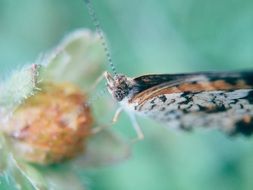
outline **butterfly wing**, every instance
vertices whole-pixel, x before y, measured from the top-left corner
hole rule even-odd
[[[253,72],[240,72],[236,73],[196,73],[190,74],[166,75],[148,75],[139,77],[134,79],[135,83],[136,83],[134,91],[136,92],[129,102],[138,113],[152,118],[165,124],[170,127],[179,127],[188,130],[195,126],[208,127],[216,126],[230,134],[241,133],[248,135],[253,134]]]

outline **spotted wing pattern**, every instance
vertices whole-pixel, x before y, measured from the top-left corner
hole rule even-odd
[[[136,84],[133,90],[135,92],[129,102],[139,114],[145,115],[165,124],[170,127],[177,127],[189,130],[196,126],[205,127],[213,127],[215,126],[230,134],[234,134],[241,133],[245,135],[251,135],[253,132],[253,72],[243,72],[239,73],[200,73],[190,74],[168,75],[148,75],[139,77],[134,80]]]

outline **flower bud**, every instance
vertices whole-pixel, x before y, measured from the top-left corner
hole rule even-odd
[[[76,157],[78,154],[82,153],[85,147],[85,141],[89,135],[93,120],[90,109],[87,105],[87,100],[83,93],[76,87],[71,84],[65,83],[60,84],[50,83],[41,83],[40,86],[41,90],[33,96],[29,98],[16,110],[8,123],[8,126],[4,127],[6,133],[10,136],[15,153],[27,161],[39,164],[51,164]]]

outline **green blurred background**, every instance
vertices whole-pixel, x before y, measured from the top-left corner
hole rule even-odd
[[[119,71],[131,76],[136,76],[151,73],[170,73],[212,70],[244,70],[253,69],[253,0],[141,0],[137,1],[131,0],[126,1],[120,0],[97,0],[93,3],[110,45],[114,63]],[[93,190],[131,190],[135,189],[156,190],[211,190],[215,189],[224,190],[253,189],[253,140],[241,137],[229,138],[215,130],[197,130],[192,133],[188,133],[166,129],[152,121],[144,119],[139,119],[145,133],[145,140],[134,144],[131,159],[117,165],[79,172],[81,179]],[[53,47],[67,34],[77,28],[85,27],[94,29],[84,3],[80,0],[65,1],[61,0],[24,0],[20,1],[6,0],[0,0],[0,73],[3,78],[14,69],[26,63],[32,63],[42,53]],[[114,130],[130,139],[134,134],[129,121],[126,115],[123,115]]]

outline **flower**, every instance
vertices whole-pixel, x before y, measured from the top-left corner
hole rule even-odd
[[[84,29],[80,29],[66,36],[62,42],[50,52],[43,56],[34,63],[12,73],[12,75],[0,83],[0,145],[3,147],[0,161],[0,165],[3,175],[11,176],[16,185],[20,187],[29,185],[36,189],[50,188],[49,182],[56,176],[61,179],[58,184],[58,188],[65,187],[72,183],[64,184],[66,173],[76,186],[81,186],[73,173],[74,169],[78,164],[78,168],[97,167],[106,164],[110,164],[127,158],[129,154],[129,146],[119,137],[107,129],[100,132],[94,135],[91,132],[93,127],[103,127],[98,116],[94,114],[94,106],[89,103],[91,98],[89,92],[96,78],[102,73],[105,59],[102,47],[96,34]],[[51,164],[56,164],[62,169],[60,173],[52,167]],[[100,109],[105,105],[99,104]],[[37,167],[36,165],[43,165],[43,167]],[[34,166],[28,163],[34,163]],[[68,162],[61,162],[68,160]]]

